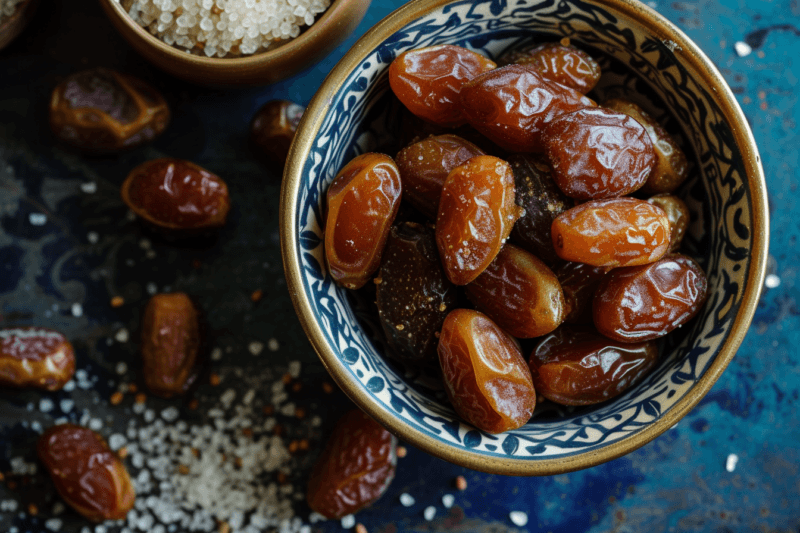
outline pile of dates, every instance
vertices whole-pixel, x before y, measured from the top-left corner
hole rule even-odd
[[[478,428],[495,434],[527,424],[540,397],[567,406],[587,405],[608,400],[640,381],[658,361],[656,340],[684,324],[698,312],[706,300],[707,279],[693,258],[677,253],[690,218],[686,205],[673,193],[687,176],[687,159],[674,139],[637,104],[618,98],[598,104],[587,96],[602,75],[597,61],[565,40],[507,54],[496,63],[468,49],[445,44],[401,53],[390,66],[389,81],[395,96],[436,135],[418,138],[393,157],[372,152],[357,157],[343,167],[328,188],[324,251],[330,274],[339,285],[356,291],[373,280],[379,319],[394,355],[418,366],[438,360],[449,399],[459,416]],[[538,339],[526,362],[520,339]]]

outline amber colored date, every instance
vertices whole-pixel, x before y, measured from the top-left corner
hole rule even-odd
[[[564,294],[556,276],[545,263],[525,250],[511,244],[506,244],[491,264],[472,282],[466,286],[467,295],[479,311],[483,312],[505,331],[518,338],[533,338],[549,333],[563,322],[565,307]]]
[[[391,64],[389,70],[389,82],[394,93],[398,98],[412,113],[426,120],[442,126],[457,126],[465,122],[458,99],[463,84],[478,75],[495,68],[497,64],[482,55],[462,47],[450,45],[438,45],[402,52]]]
[[[223,226],[231,205],[227,186],[220,177],[189,161],[171,158],[160,158],[143,163],[132,170],[122,185],[121,194],[123,200],[134,213],[151,224],[167,230],[195,230]]]
[[[250,138],[257,151],[268,160],[276,164],[283,165],[286,159],[300,121],[304,112],[304,108],[288,100],[273,100],[263,105],[257,112],[250,125]]]
[[[656,160],[655,166],[640,191],[645,194],[669,193],[675,191],[688,175],[688,166],[686,156],[672,136],[646,112],[639,106],[632,102],[620,99],[613,99],[605,102],[604,107],[630,116],[642,125],[648,133],[654,148]]]
[[[682,241],[688,227],[690,216],[688,208],[684,202],[676,196],[665,194],[658,194],[646,200],[650,203],[661,207],[666,213],[670,223],[670,243],[669,252],[675,252],[680,248]]]
[[[437,216],[442,187],[449,173],[454,169],[473,157],[480,155],[485,155],[484,151],[470,142],[455,135],[446,134],[427,138],[402,149],[395,158],[403,184],[403,197],[429,218],[435,220]]]
[[[461,91],[460,100],[464,115],[473,127],[504,149],[514,152],[542,152],[542,131],[552,120],[561,115],[581,108],[595,106],[594,102],[574,90],[542,77],[534,67],[525,65],[509,65],[485,73],[464,84]]]
[[[441,332],[438,353],[447,395],[456,412],[465,420],[479,429],[491,433],[497,433],[518,428],[528,422],[535,408],[536,396],[529,370],[515,341],[489,318],[480,312],[466,309],[457,309],[448,314]]]
[[[551,266],[559,260],[550,237],[550,229],[555,217],[574,206],[574,201],[566,196],[556,185],[552,177],[552,171],[544,158],[538,155],[516,154],[507,159],[514,172],[516,203],[524,209],[525,213],[515,224],[511,236],[521,246]]]
[[[624,197],[590,201],[575,207],[559,215],[552,224],[551,233],[556,251],[561,258],[569,261],[586,263],[595,266],[619,267],[639,265],[653,262],[666,255],[670,241],[670,226],[666,213],[659,207],[638,199]]]
[[[337,423],[323,451],[311,472],[307,490],[307,501],[312,510],[330,519],[337,519],[356,512],[370,505],[385,492],[394,476],[396,463],[396,438],[360,410],[352,410],[345,414]]]
[[[707,279],[703,270],[692,258],[678,254],[671,254],[652,264],[616,269],[608,273],[599,286],[593,302],[594,323],[598,331],[607,337],[622,342],[640,342],[661,337],[686,323],[699,312],[707,297]]]
[[[443,187],[436,226],[436,238],[439,251],[448,279],[456,285],[464,285],[475,279],[494,259],[522,211],[515,203],[514,180],[513,172],[507,163],[493,156],[478,156],[453,170],[449,175]]]
[[[596,291],[605,274],[609,271],[609,267],[598,267],[583,263],[575,262],[563,262],[553,269],[561,285],[565,300],[565,313],[564,322],[571,323],[592,323],[592,302]]]
[[[64,424],[51,427],[40,436],[37,445],[37,453],[50,475],[59,494],[66,503],[86,518],[95,522],[124,519],[134,505],[135,493],[129,474],[119,457],[111,450],[100,435],[88,429],[72,424]]]
[[[409,361],[436,360],[437,336],[448,313],[455,306],[457,299],[455,289],[442,270],[433,230],[411,221],[392,227],[384,252],[380,270],[375,280],[378,312],[380,321],[388,342],[398,356]]]
[[[536,67],[542,76],[584,94],[592,90],[600,79],[601,71],[599,64],[587,53],[570,45],[554,42],[539,45],[527,50],[514,51],[501,57],[499,63],[504,65],[511,64],[531,65]]]
[[[170,111],[162,95],[148,84],[129,75],[103,68],[94,68],[70,75],[54,89],[50,103],[50,123],[53,134],[61,140],[82,150],[93,153],[107,153],[137,146],[153,140],[165,130],[170,120]]]
[[[75,355],[72,345],[61,333],[45,328],[24,327],[0,329],[0,385],[19,387],[34,387],[52,391],[61,389],[72,377],[75,371]]]
[[[325,252],[330,274],[337,283],[349,289],[358,289],[366,283],[379,266],[382,252],[401,200],[402,186],[398,168],[390,156],[374,153],[367,153],[353,159],[339,172],[327,191],[327,216],[325,228]]]
[[[577,329],[573,327],[562,327],[544,338],[532,353],[529,362],[532,377],[537,393],[556,403],[574,406],[594,404],[613,398],[640,381],[654,366],[658,357],[658,350],[654,342],[644,342],[629,344],[610,340],[587,329]]]
[[[172,293],[170,294],[158,294],[152,297],[148,303],[143,316],[141,332],[141,352],[143,363],[144,381],[151,392],[163,397],[168,397],[184,393],[195,378],[197,357],[200,343],[198,314],[190,298],[185,293]]]
[[[543,135],[545,154],[552,167],[555,182],[567,196],[581,200],[606,198],[626,195],[642,187],[656,162],[652,143],[644,127],[627,115],[600,108],[578,110],[555,118],[547,127]]]

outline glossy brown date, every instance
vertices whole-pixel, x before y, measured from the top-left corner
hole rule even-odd
[[[345,414],[337,423],[323,451],[312,470],[307,490],[307,501],[312,510],[330,519],[338,519],[369,506],[385,492],[394,476],[396,463],[396,438],[360,410],[352,410]]]
[[[394,93],[403,104],[414,114],[426,120],[442,126],[457,126],[465,122],[458,99],[463,84],[478,75],[495,68],[497,64],[480,54],[461,47],[450,45],[438,45],[402,52],[391,64],[389,70],[389,82]]]
[[[581,324],[586,323],[592,323],[592,300],[601,280],[610,269],[609,267],[598,267],[583,263],[575,262],[562,262],[553,269],[561,285],[565,300],[565,313],[564,322]]]
[[[132,170],[122,185],[121,194],[123,200],[134,213],[146,221],[160,228],[168,230],[196,230],[224,226],[230,207],[230,199],[227,186],[220,177],[189,161],[171,158],[160,158],[143,163]]]
[[[559,256],[568,261],[585,263],[595,266],[615,267],[639,265],[654,262],[666,254],[670,243],[670,226],[666,213],[659,207],[638,199],[624,197],[590,201],[575,207],[559,215],[553,223],[551,230],[554,246]]]
[[[104,68],[94,68],[70,75],[53,90],[50,103],[50,123],[52,131],[57,138],[84,151],[95,153],[107,153],[137,146],[153,140],[165,130],[170,120],[170,111],[162,95],[148,84],[134,77]]]
[[[607,198],[626,195],[642,187],[654,166],[656,161],[652,143],[644,127],[627,115],[601,108],[579,109],[555,118],[544,131],[543,138],[545,153],[552,168],[555,182],[567,196],[582,200]]]
[[[330,274],[337,283],[349,289],[358,289],[366,283],[379,266],[382,252],[401,200],[402,186],[398,168],[390,156],[374,153],[367,153],[353,159],[339,172],[327,191],[327,216],[325,228],[325,252]]]
[[[555,264],[558,260],[550,235],[550,229],[555,217],[574,206],[574,201],[566,196],[556,185],[552,177],[552,171],[544,158],[538,155],[516,154],[509,157],[508,162],[511,166],[515,177],[515,195],[517,204],[525,210],[524,215],[516,222],[511,235],[514,241],[549,265]]]
[[[658,350],[654,342],[643,342],[632,344],[616,342],[588,330],[571,327],[562,327],[543,339],[532,353],[529,362],[533,382],[537,392],[549,400],[564,405],[577,406],[597,403],[613,398],[637,383],[654,367],[658,357]]]
[[[466,294],[479,311],[483,312],[505,331],[518,338],[533,338],[549,333],[559,326],[564,319],[565,305],[564,294],[557,278],[547,265],[529,252],[511,244],[506,244],[488,267],[472,282],[466,286]]]
[[[648,199],[647,201],[662,208],[667,215],[670,223],[670,243],[669,252],[676,252],[680,247],[690,220],[690,216],[688,208],[684,202],[676,196],[665,194],[659,194]]]
[[[257,151],[266,159],[271,162],[282,166],[285,162],[298,126],[304,112],[304,108],[288,100],[273,100],[263,105],[257,112],[250,125],[250,135],[251,141]]]
[[[501,57],[498,63],[503,65],[512,64],[531,65],[536,67],[542,76],[584,94],[592,90],[600,79],[601,71],[599,64],[587,53],[570,45],[555,42],[551,43],[545,43],[526,50],[514,51]]]
[[[475,279],[494,259],[522,211],[515,203],[514,180],[513,172],[507,163],[493,156],[479,156],[471,159],[451,172],[443,186],[436,226],[436,238],[439,251],[448,279],[456,285],[465,285]]]
[[[72,345],[61,333],[45,328],[24,327],[0,329],[0,385],[18,387],[34,387],[52,391],[61,389],[72,377],[75,371],[75,355]]]
[[[141,333],[141,351],[145,384],[155,394],[166,398],[186,392],[195,377],[197,356],[199,349],[199,329],[198,314],[190,298],[185,293],[155,294],[147,304],[143,315]]]
[[[649,135],[654,148],[656,162],[653,169],[640,191],[645,194],[669,193],[675,191],[686,178],[688,174],[688,166],[686,157],[675,139],[668,133],[646,112],[639,106],[632,102],[620,99],[613,99],[605,102],[604,107],[630,116],[643,126]]]
[[[452,134],[446,134],[427,138],[402,149],[395,159],[403,184],[403,197],[429,218],[435,220],[437,216],[442,187],[449,173],[454,169],[473,157],[480,155],[485,155],[484,151],[470,142]]]
[[[594,106],[594,102],[574,90],[542,77],[534,67],[525,65],[510,65],[481,74],[463,85],[460,100],[464,116],[473,127],[504,149],[513,152],[543,152],[542,131],[555,117],[586,107]]]
[[[447,395],[456,412],[465,420],[477,428],[490,433],[499,433],[521,427],[529,420],[535,407],[536,395],[529,370],[515,341],[489,318],[480,312],[466,309],[457,309],[448,314],[441,332],[438,353]]]
[[[380,321],[388,342],[398,356],[409,361],[436,360],[438,334],[447,315],[455,306],[457,299],[455,288],[444,274],[439,257],[433,230],[411,221],[392,227],[384,252],[379,273],[375,280],[378,312]]]
[[[51,427],[40,436],[37,445],[37,453],[50,475],[59,494],[65,502],[86,518],[95,522],[124,519],[133,506],[135,499],[135,492],[127,470],[117,454],[110,450],[102,436],[88,429],[71,424],[64,424]]]
[[[707,295],[707,280],[704,272],[692,258],[673,253],[652,264],[616,269],[606,275],[596,293],[593,303],[594,324],[598,331],[607,337],[622,342],[642,342],[663,336],[684,324],[696,315],[705,302]]]

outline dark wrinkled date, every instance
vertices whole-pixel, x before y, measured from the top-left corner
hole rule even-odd
[[[132,170],[123,184],[121,191],[122,199],[134,213],[151,224],[167,230],[194,230],[224,226],[230,207],[230,199],[227,186],[221,178],[201,167],[188,161],[171,158],[161,158],[143,163]]]
[[[360,410],[351,410],[338,421],[326,446],[316,463],[311,473],[307,490],[307,500],[310,508],[330,519],[337,519],[369,506],[385,492],[394,476],[396,463],[396,438]]]
[[[418,224],[408,222],[392,227],[385,249],[379,273],[375,280],[379,318],[388,342],[398,356],[409,361],[436,360],[438,335],[447,314],[455,305],[457,299],[455,289],[443,272],[439,257],[433,230]]]
[[[0,385],[19,387],[34,387],[52,391],[61,389],[73,376],[75,369],[75,356],[73,348],[69,341],[59,332],[45,328],[24,327],[0,329]]]
[[[144,380],[150,391],[165,398],[184,393],[193,381],[196,371],[196,362],[199,349],[199,327],[197,311],[188,296],[182,292],[170,294],[158,294],[152,297],[148,303],[143,316],[141,336],[141,352],[143,363]]]
[[[55,88],[50,101],[50,123],[52,131],[61,140],[87,152],[113,152],[143,144],[152,140],[165,130],[170,120],[170,112],[165,100],[153,87],[134,77],[103,68],[95,68],[71,75]]]
[[[285,163],[291,144],[304,111],[302,107],[290,101],[284,100],[275,100],[266,103],[258,110],[251,123],[250,130],[251,141],[260,155],[272,162],[281,165]]]
[[[38,455],[51,477],[59,494],[72,508],[91,521],[123,520],[134,505],[135,493],[129,474],[119,457],[111,450],[100,435],[88,429],[71,424],[64,424],[52,427],[43,433],[38,441],[37,448]]]

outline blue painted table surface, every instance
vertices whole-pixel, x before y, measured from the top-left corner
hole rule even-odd
[[[109,365],[102,360],[132,355],[100,342],[136,315],[135,305],[112,310],[108,298],[121,293],[142,300],[142,271],[159,285],[202,293],[204,310],[220,345],[242,347],[251,339],[280,341],[275,361],[302,360],[311,386],[303,390],[320,401],[327,429],[347,400],[338,391],[332,400],[321,401],[324,372],[296,319],[283,281],[277,227],[280,168],[267,168],[254,161],[246,145],[247,124],[258,107],[270,99],[287,98],[306,105],[324,77],[361,34],[401,4],[387,0],[375,0],[355,34],[319,65],[289,80],[266,87],[223,91],[197,88],[167,77],[147,64],[108,26],[96,3],[89,0],[51,0],[42,4],[30,28],[0,55],[0,163],[11,165],[0,173],[0,325],[36,323],[60,328],[88,355],[78,366],[107,378]],[[800,367],[797,363],[800,338],[798,186],[800,105],[800,4],[797,0],[751,1],[658,1],[648,3],[694,39],[720,69],[740,102],[760,148],[769,190],[772,228],[768,282],[749,332],[733,362],[701,403],[671,430],[632,454],[584,471],[546,478],[510,478],[469,471],[410,448],[386,496],[357,516],[370,532],[418,531],[643,532],[800,532]],[[150,150],[192,160],[227,177],[236,205],[232,223],[215,247],[175,255],[168,243],[156,242],[153,263],[110,274],[107,269],[125,265],[125,248],[114,247],[115,232],[132,226],[116,223],[125,214],[115,189],[131,166],[147,159]],[[170,96],[174,118],[171,128],[184,134],[161,137],[152,147],[114,158],[87,160],[52,149],[44,111],[51,87],[67,73],[93,65],[115,66],[150,80]],[[0,472],[7,470],[11,453],[31,454],[36,432],[20,430],[9,413],[37,396],[2,393],[0,400]],[[98,194],[111,205],[91,213],[76,198],[78,184],[88,176],[97,177]],[[23,531],[42,531],[46,513],[34,518],[0,511],[0,529],[15,524]],[[526,511],[531,519],[525,527],[513,526],[508,514],[514,510]],[[263,288],[265,305],[253,308],[247,297],[256,288]],[[315,531],[340,531],[338,521],[314,525]],[[469,487],[461,493],[452,488],[457,475],[464,475]],[[416,503],[406,509],[398,501],[404,491],[414,496]],[[44,226],[30,225],[30,213],[46,213]],[[0,483],[0,500],[22,496]],[[433,522],[423,519],[423,510],[431,504],[438,510]],[[456,505],[445,510],[441,496],[453,493]],[[95,230],[99,249],[86,240],[89,229]],[[736,53],[736,42],[747,43],[751,53]],[[731,453],[739,458],[732,471],[725,466]],[[112,263],[100,251],[113,249],[118,256]],[[72,313],[75,302],[81,304],[83,313]],[[127,242],[135,248],[139,233]]]

